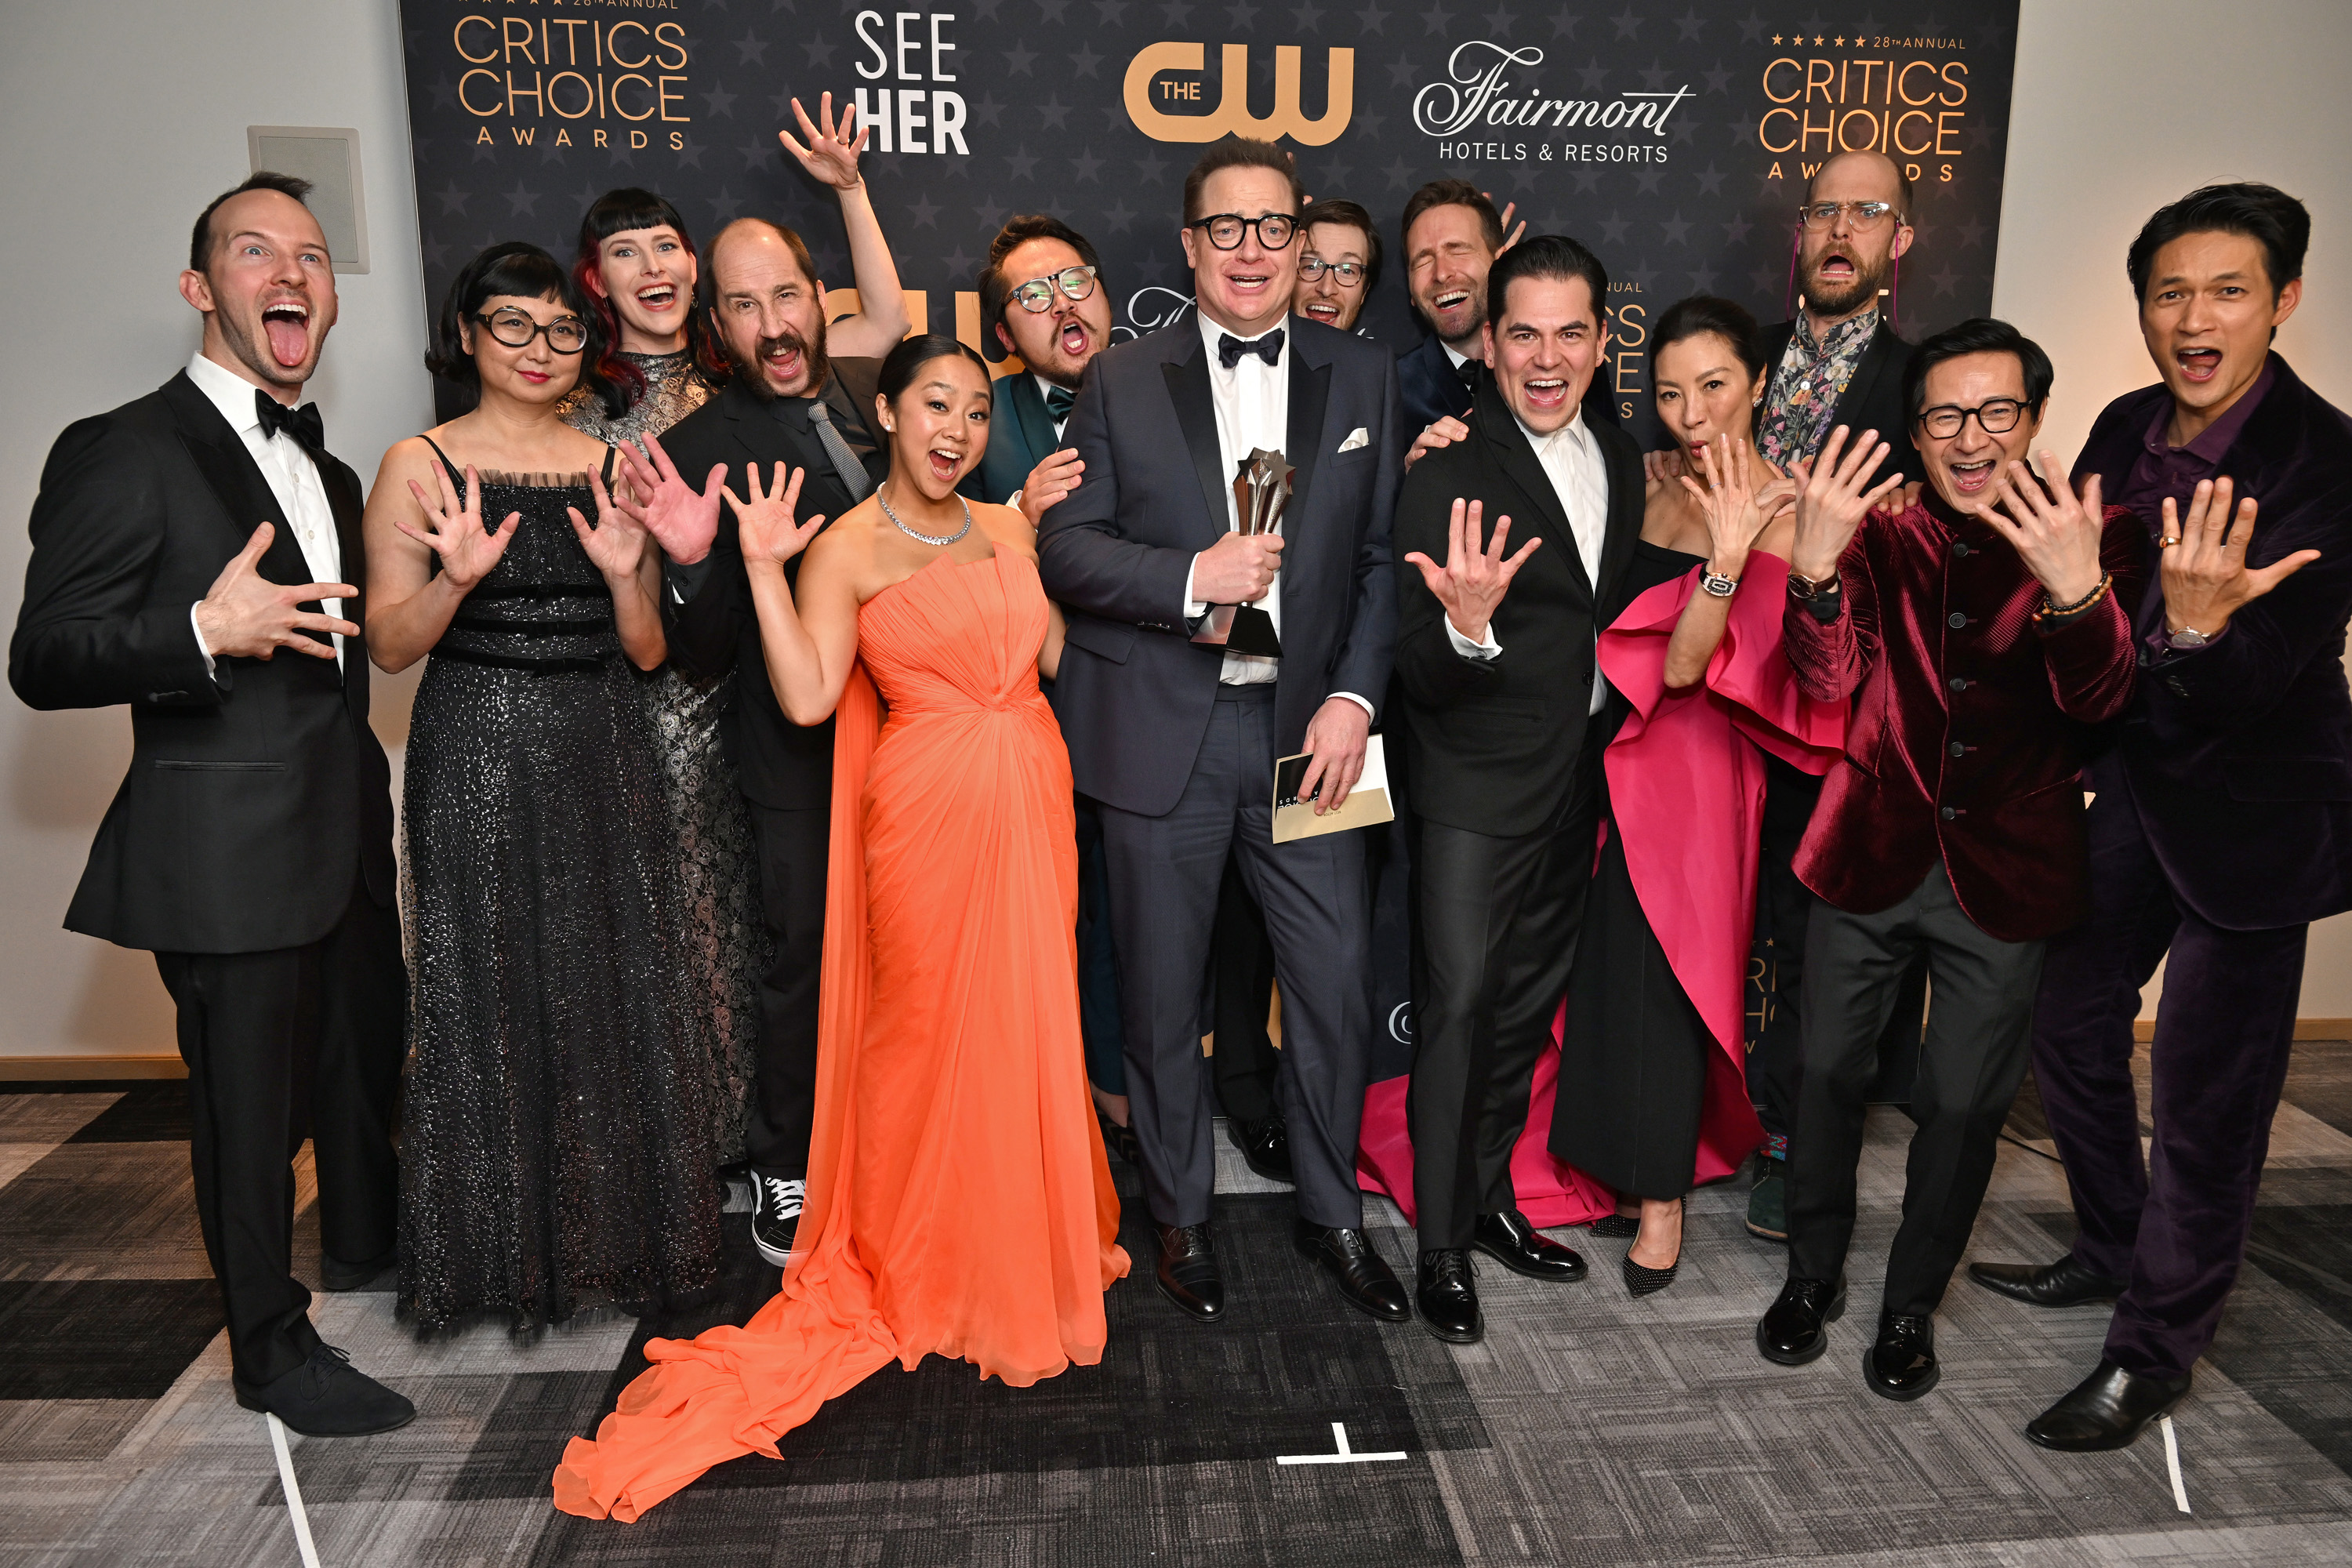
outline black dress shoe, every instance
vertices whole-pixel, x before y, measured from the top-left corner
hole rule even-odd
[[[2026,1426],[2025,1435],[2036,1445],[2053,1450],[2082,1452],[2108,1451],[2129,1447],[2147,1426],[2169,1412],[2190,1389],[2190,1377],[2169,1380],[2132,1373],[2113,1363],[2104,1360],[2092,1375]]]
[[[1222,1276],[1213,1251],[1211,1226],[1206,1223],[1182,1226],[1157,1226],[1160,1247],[1154,1279],[1160,1292],[1186,1313],[1202,1322],[1221,1322],[1225,1304]]]
[[[1519,1275],[1548,1281],[1565,1282],[1584,1279],[1588,1268],[1578,1252],[1538,1233],[1519,1211],[1511,1209],[1477,1216],[1473,1229],[1473,1246]]]
[[[1286,1123],[1279,1110],[1266,1118],[1255,1121],[1227,1118],[1228,1139],[1241,1151],[1249,1167],[1262,1178],[1295,1186],[1295,1175],[1287,1142]]]
[[[1344,1300],[1383,1322],[1407,1321],[1412,1314],[1404,1288],[1361,1229],[1319,1226],[1302,1219],[1295,1223],[1294,1238],[1297,1250],[1313,1260],[1337,1286]]]
[[[351,1366],[346,1352],[320,1342],[304,1364],[258,1386],[233,1380],[233,1392],[237,1404],[247,1409],[274,1414],[289,1428],[308,1436],[365,1436],[404,1427],[416,1415],[412,1402]]]
[[[1759,1352],[1767,1359],[1784,1365],[1803,1365],[1819,1357],[1827,1348],[1825,1325],[1843,1315],[1846,1303],[1844,1281],[1790,1278],[1777,1299],[1759,1321],[1754,1334]]]
[[[1932,1316],[1898,1314],[1882,1311],[1877,1338],[1864,1358],[1864,1383],[1874,1393],[1894,1401],[1912,1401],[1929,1392],[1939,1380],[1939,1369],[1935,1353]]]
[[[2011,1299],[2041,1307],[2063,1308],[2116,1300],[2128,1282],[2096,1273],[2070,1255],[2056,1262],[2040,1267],[2018,1264],[1970,1263],[1969,1277],[1981,1286]]]
[[[362,1289],[393,1268],[396,1262],[396,1250],[389,1250],[377,1258],[362,1263],[348,1263],[322,1252],[320,1262],[321,1287],[329,1292],[341,1292]]]
[[[1139,1170],[1141,1166],[1139,1144],[1131,1128],[1119,1125],[1097,1108],[1097,1117],[1102,1137],[1107,1152]]]
[[[1483,1338],[1483,1317],[1479,1308],[1470,1257],[1465,1249],[1423,1251],[1418,1258],[1416,1303],[1423,1321],[1432,1334],[1448,1343],[1473,1343]]]

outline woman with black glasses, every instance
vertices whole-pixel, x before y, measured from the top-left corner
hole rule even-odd
[[[677,876],[678,843],[640,674],[664,663],[657,549],[612,500],[613,449],[563,422],[560,407],[602,350],[601,322],[564,268],[537,246],[492,246],[460,271],[439,317],[429,368],[479,393],[474,410],[388,451],[367,508],[370,656],[389,672],[433,654],[415,699],[405,763],[406,918],[411,969],[399,1258],[401,1311],[429,1331],[488,1311],[532,1329],[600,1303],[643,1311],[712,1286],[719,1241],[708,1063]]]

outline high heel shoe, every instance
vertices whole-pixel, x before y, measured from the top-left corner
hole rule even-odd
[[[1675,1260],[1661,1269],[1636,1264],[1631,1257],[1630,1248],[1622,1261],[1623,1277],[1630,1296],[1638,1298],[1661,1291],[1672,1284],[1679,1270],[1679,1246]],[[1687,1198],[1682,1201],[1685,1223]],[[1633,1223],[1638,1235],[1638,1222]]]

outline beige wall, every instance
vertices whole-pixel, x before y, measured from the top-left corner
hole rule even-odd
[[[375,269],[340,279],[343,312],[315,389],[335,447],[368,476],[380,451],[429,420],[427,381],[417,363],[420,284],[395,6],[388,0],[78,0],[77,5],[11,5],[0,32],[0,201],[14,245],[16,371],[0,384],[0,520],[26,517],[47,447],[67,419],[123,402],[163,381],[194,350],[196,320],[171,289],[195,205],[244,172],[247,123],[358,126]],[[2105,400],[2149,379],[2119,260],[2132,231],[2152,207],[2208,178],[2265,177],[2308,199],[2317,216],[2309,302],[2281,340],[2304,374],[2338,402],[2352,406],[2352,368],[2321,349],[2352,340],[2352,100],[2334,78],[2352,51],[2352,6],[2323,0],[2242,0],[2220,11],[2178,0],[2026,0],[1995,306],[2050,347],[2061,371],[2049,436],[2069,456]],[[37,714],[0,698],[0,1056],[170,1051],[170,1012],[148,958],[61,932],[57,923],[129,752],[124,712]],[[2315,936],[2302,1012],[2352,1017],[2352,924],[2339,920]],[[26,546],[20,521],[0,525],[0,621],[12,625]],[[404,739],[408,681],[378,681],[378,721],[389,744]]]

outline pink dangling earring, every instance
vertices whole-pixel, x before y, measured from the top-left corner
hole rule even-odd
[[[1801,246],[1802,221],[1801,217],[1792,230],[1792,238],[1788,284],[1784,295],[1784,316],[1794,317],[1794,279]]]
[[[1886,316],[1891,330],[1899,325],[1899,293],[1900,255],[1893,257],[1889,286]]]

